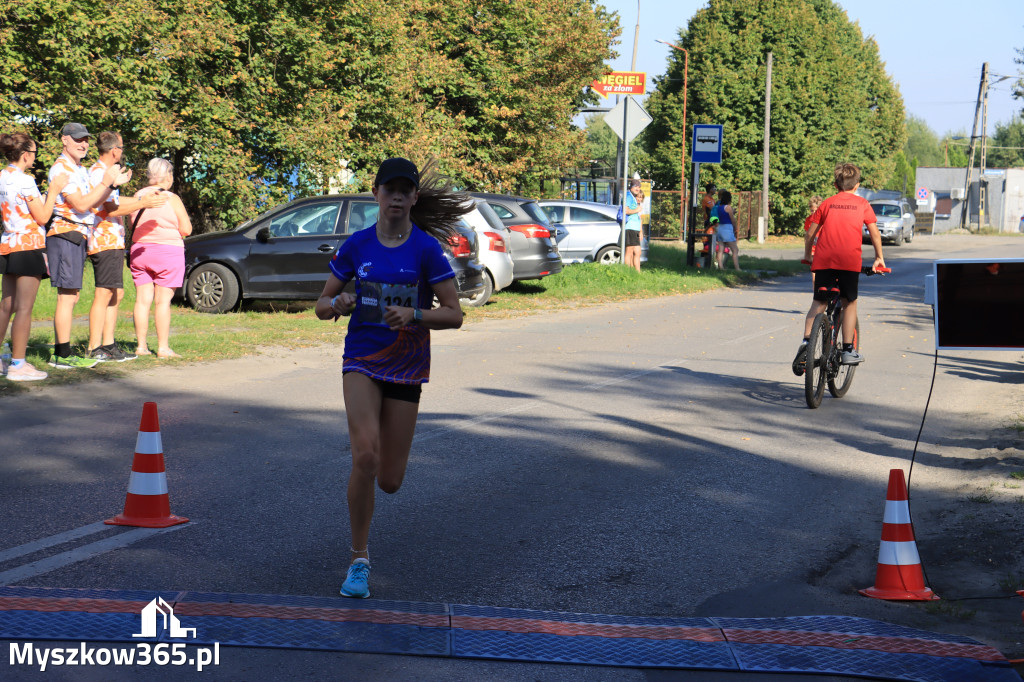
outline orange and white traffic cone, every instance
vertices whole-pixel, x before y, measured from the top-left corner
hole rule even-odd
[[[860,590],[861,594],[874,598],[888,600],[939,600],[938,596],[924,584],[924,577],[911,522],[907,488],[902,469],[891,469],[889,478],[875,583],[873,587]]]
[[[147,401],[144,405],[123,513],[113,518],[105,520],[104,524],[154,528],[163,528],[187,522],[187,518],[171,515],[170,509],[158,416],[156,403]]]

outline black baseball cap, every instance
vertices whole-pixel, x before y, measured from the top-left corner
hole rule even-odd
[[[61,137],[66,136],[70,136],[75,140],[86,137],[91,137],[91,135],[87,129],[83,124],[75,122],[71,122],[64,125],[60,133]]]
[[[374,181],[375,186],[379,186],[399,178],[404,178],[410,180],[417,189],[420,183],[418,170],[415,164],[407,159],[399,157],[390,158],[381,163]]]

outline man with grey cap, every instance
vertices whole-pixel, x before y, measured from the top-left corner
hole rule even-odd
[[[88,153],[90,134],[84,124],[72,122],[65,125],[61,131],[62,153],[48,172],[51,183],[58,176],[69,175],[69,181],[58,198],[54,210],[54,217],[47,235],[46,253],[51,283],[58,291],[54,320],[55,342],[49,365],[61,369],[93,367],[98,361],[72,355],[70,342],[74,307],[79,299],[87,250],[87,240],[98,219],[94,209],[103,205],[113,188],[127,182],[130,176],[122,173],[119,165],[114,164],[105,171],[99,184],[92,186],[88,171],[81,163]]]

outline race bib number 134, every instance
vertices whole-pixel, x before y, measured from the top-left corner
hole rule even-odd
[[[378,324],[383,324],[384,312],[388,306],[416,307],[418,299],[418,287],[414,285],[407,285],[391,284],[363,281],[362,286],[360,305],[361,313],[360,317],[363,322]]]

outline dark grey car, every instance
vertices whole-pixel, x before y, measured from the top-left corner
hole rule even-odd
[[[379,207],[371,194],[351,194],[303,198],[277,207],[231,230],[192,236],[185,240],[186,277],[184,295],[189,303],[201,312],[220,313],[234,309],[242,299],[263,299],[316,300],[329,276],[329,261],[342,242],[351,234],[375,224]],[[459,234],[452,243],[442,244],[456,275],[456,284],[460,297],[471,297],[483,290],[484,269],[478,258],[478,237],[469,226],[459,229]]]
[[[514,196],[485,193],[470,193],[475,197],[482,199],[491,207],[505,226],[510,230],[514,280],[539,279],[548,275],[561,272],[562,264],[553,227],[542,209],[536,200]]]

